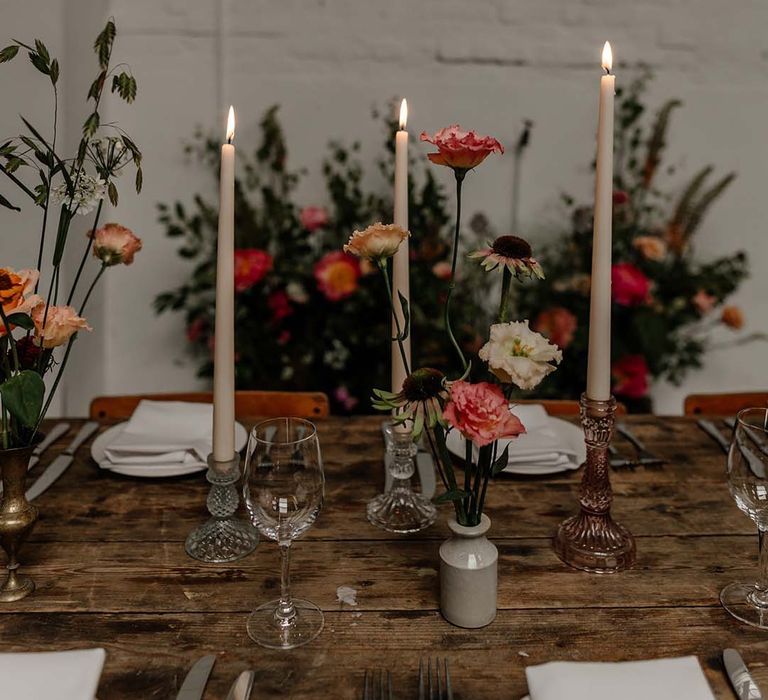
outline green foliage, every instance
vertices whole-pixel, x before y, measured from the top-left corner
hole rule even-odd
[[[262,279],[238,292],[236,315],[237,387],[244,389],[318,389],[330,394],[336,411],[369,412],[371,386],[389,385],[391,334],[389,304],[379,272],[364,267],[353,294],[334,301],[323,293],[314,274],[318,262],[330,254],[338,254],[354,229],[392,219],[393,142],[397,124],[374,113],[374,118],[382,122],[384,147],[371,167],[365,165],[360,143],[330,142],[322,166],[329,221],[312,232],[303,226],[296,191],[306,173],[289,168],[288,149],[275,106],[266,111],[260,123],[260,140],[251,154],[238,149],[239,172],[235,187],[235,217],[236,247],[241,250],[256,249],[268,252],[274,264]],[[410,321],[415,366],[449,367],[452,350],[442,330],[442,301],[448,284],[435,275],[434,265],[448,261],[451,217],[442,185],[437,182],[426,160],[412,160],[409,195],[411,270],[411,299],[406,311]],[[210,376],[214,307],[215,247],[218,216],[216,200],[197,194],[190,201],[159,205],[158,213],[167,235],[179,243],[178,254],[191,262],[190,277],[184,284],[155,298],[157,312],[182,312],[188,328],[189,348],[199,360],[199,376]],[[476,265],[463,266],[454,305],[459,337],[469,354],[478,349],[490,319],[483,306],[491,279]],[[186,150],[189,158],[211,172],[212,184],[218,179],[220,142],[198,133]],[[463,244],[466,252],[485,243],[469,231]]]
[[[32,370],[23,370],[0,384],[0,396],[3,402],[3,408],[25,428],[35,428],[43,403],[45,388],[43,380],[38,373]]]
[[[708,210],[736,178],[732,172],[710,182],[715,168],[709,164],[694,175],[676,197],[655,187],[656,175],[662,169],[670,117],[681,104],[679,100],[668,100],[650,121],[643,99],[650,75],[643,71],[627,90],[617,90],[614,226],[614,263],[630,263],[651,284],[648,298],[632,305],[613,303],[613,361],[635,355],[644,359],[650,377],[680,383],[690,369],[701,367],[712,329],[720,323],[718,312],[704,314],[694,301],[699,291],[711,295],[715,308],[724,302],[748,275],[747,256],[741,251],[706,263],[697,259],[692,240]],[[559,369],[543,382],[538,393],[546,397],[577,398],[583,390],[586,373],[589,307],[588,276],[591,270],[592,215],[590,204],[581,205],[565,194],[563,199],[571,219],[571,228],[539,254],[547,277],[543,284],[525,287],[518,301],[520,313],[544,324],[540,314],[557,308],[575,316],[576,326]],[[620,398],[629,403],[642,398],[642,381]],[[650,239],[663,254],[644,255],[641,237]]]

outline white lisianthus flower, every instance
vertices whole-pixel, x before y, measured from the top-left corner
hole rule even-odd
[[[344,252],[371,261],[379,261],[393,256],[402,242],[410,236],[409,232],[393,224],[376,223],[361,231],[354,231],[348,242],[343,248]]]
[[[490,340],[479,350],[479,357],[488,363],[489,368],[498,379],[505,383],[512,383],[524,390],[533,389],[550,373],[557,368],[551,362],[558,363],[562,360],[562,351],[540,334],[529,329],[528,320],[520,322],[514,322],[495,324],[490,327]]]
[[[75,191],[71,198],[65,181],[51,189],[50,195],[53,202],[57,204],[66,204],[69,209],[83,215],[90,213],[96,206],[98,202],[106,196],[107,184],[104,180],[93,177],[85,173],[81,173],[75,186]]]

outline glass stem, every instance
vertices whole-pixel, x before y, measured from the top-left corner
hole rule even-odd
[[[281,594],[275,614],[279,624],[282,627],[287,627],[294,624],[296,613],[295,607],[290,592],[290,540],[286,543],[280,543],[279,547],[281,555]]]

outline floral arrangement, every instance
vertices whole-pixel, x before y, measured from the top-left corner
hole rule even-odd
[[[391,190],[395,121],[383,120],[386,151],[376,160],[373,174],[363,164],[360,144],[330,143],[323,167],[328,206],[298,204],[296,190],[306,173],[288,168],[288,150],[276,110],[273,106],[261,119],[261,139],[252,156],[241,156],[235,191],[235,254],[237,387],[244,389],[315,389],[328,393],[337,414],[368,411],[371,382],[384,383],[389,375],[390,355],[380,338],[389,331],[389,321],[379,313],[388,300],[368,259],[340,249],[349,232],[389,215],[392,211]],[[422,293],[411,309],[412,334],[417,337],[416,361],[447,370],[452,343],[436,332],[441,328],[440,296],[451,273],[449,217],[445,192],[429,170],[412,159],[409,195],[411,221],[420,238],[411,249],[411,282]],[[208,377],[212,372],[216,214],[216,204],[198,194],[191,208],[186,203],[161,204],[158,212],[169,236],[182,242],[177,252],[194,265],[188,281],[156,299],[157,312],[177,311],[184,314],[189,348],[199,360],[199,376]],[[476,355],[488,317],[484,303],[491,283],[479,268],[464,271],[454,283],[461,292],[454,301],[456,341],[469,358]],[[219,143],[199,134],[186,153],[214,174],[218,174]]]
[[[648,390],[652,379],[665,379],[679,385],[689,369],[701,367],[705,351],[713,346],[709,336],[718,325],[738,332],[745,323],[741,310],[725,302],[747,276],[747,256],[742,251],[707,262],[697,260],[693,239],[711,205],[725,192],[735,177],[733,172],[713,180],[713,167],[702,168],[674,198],[662,191],[657,183],[659,173],[674,174],[674,168],[662,167],[670,119],[682,103],[670,99],[646,125],[647,110],[642,100],[650,76],[646,71],[624,91],[617,90],[614,212],[613,323],[613,393],[629,407],[649,411]],[[562,348],[564,357],[558,374],[543,386],[538,395],[577,399],[583,389],[587,355],[592,228],[592,210],[565,195],[564,202],[570,214],[571,230],[541,252],[547,271],[547,284],[525,287],[516,301],[517,312],[532,319],[532,326]],[[741,343],[759,336],[755,334],[734,338],[733,343]]]
[[[57,152],[57,134],[59,63],[39,39],[32,45],[16,41],[0,51],[0,63],[11,61],[24,50],[34,67],[49,79],[53,93],[53,129],[49,138],[22,116],[26,133],[0,144],[0,172],[14,185],[18,192],[41,210],[42,221],[35,268],[0,267],[0,428],[0,449],[7,449],[31,444],[56,392],[78,332],[92,330],[83,314],[93,291],[106,269],[121,264],[131,264],[142,243],[129,229],[113,222],[98,226],[105,197],[117,206],[118,192],[115,180],[129,164],[136,168],[135,188],[138,193],[142,186],[141,153],[135,144],[116,124],[101,125],[99,108],[111,78],[111,91],[130,104],[136,96],[137,84],[130,72],[109,68],[116,32],[115,21],[109,20],[93,46],[98,59],[98,73],[87,95],[89,110],[75,156],[64,158]],[[83,248],[79,266],[68,290],[60,276],[62,262],[76,217],[86,215],[97,209],[81,244],[79,236],[75,243]],[[92,255],[100,264],[83,294],[78,296],[79,282],[88,273],[87,262]],[[39,272],[48,248],[52,248],[50,279],[43,287]],[[56,216],[54,245],[46,247],[46,233]],[[0,194],[0,206],[20,211],[11,200]],[[42,378],[50,371],[55,375],[48,391]],[[62,346],[62,358],[55,353]]]
[[[512,279],[543,278],[543,272],[527,241],[512,235],[499,237],[487,247],[471,254],[487,273],[501,272],[501,289],[496,322],[490,326],[489,339],[479,350],[479,361],[487,367],[488,381],[469,381],[471,365],[452,330],[451,301],[454,293],[461,233],[461,198],[465,175],[494,153],[503,153],[503,146],[495,139],[453,125],[430,136],[424,132],[420,138],[435,145],[439,151],[428,154],[432,163],[452,168],[456,183],[457,210],[452,247],[451,264],[443,297],[444,326],[458,361],[458,372],[451,378],[435,367],[409,368],[403,345],[410,329],[400,328],[387,272],[388,260],[409,234],[395,226],[376,224],[362,231],[355,231],[343,250],[377,266],[382,273],[397,331],[396,337],[407,374],[401,392],[374,390],[374,408],[393,413],[395,422],[409,426],[414,441],[426,436],[445,490],[437,500],[453,502],[458,523],[467,526],[478,525],[481,520],[490,479],[507,467],[509,445],[499,451],[500,440],[514,438],[525,432],[525,427],[510,408],[512,391],[534,388],[555,369],[562,356],[560,350],[541,335],[531,330],[527,321],[509,321]],[[446,442],[449,431],[457,431],[466,439],[463,466],[452,457]],[[401,296],[402,319],[409,319],[408,303]]]

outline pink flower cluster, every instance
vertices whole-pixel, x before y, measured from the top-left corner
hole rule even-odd
[[[273,261],[272,256],[264,250],[253,248],[247,249],[236,249],[234,262],[235,290],[238,292],[243,292],[249,289],[264,278],[268,272],[272,269]]]
[[[449,401],[444,410],[444,417],[449,424],[477,446],[481,447],[501,438],[513,438],[526,432],[522,422],[509,410],[509,404],[498,385],[485,382],[473,384],[463,381],[457,381],[451,384]]]
[[[651,283],[647,276],[637,267],[630,263],[617,263],[612,268],[612,292],[613,300],[618,304],[624,306],[634,306],[648,303],[650,299],[650,293]]]

